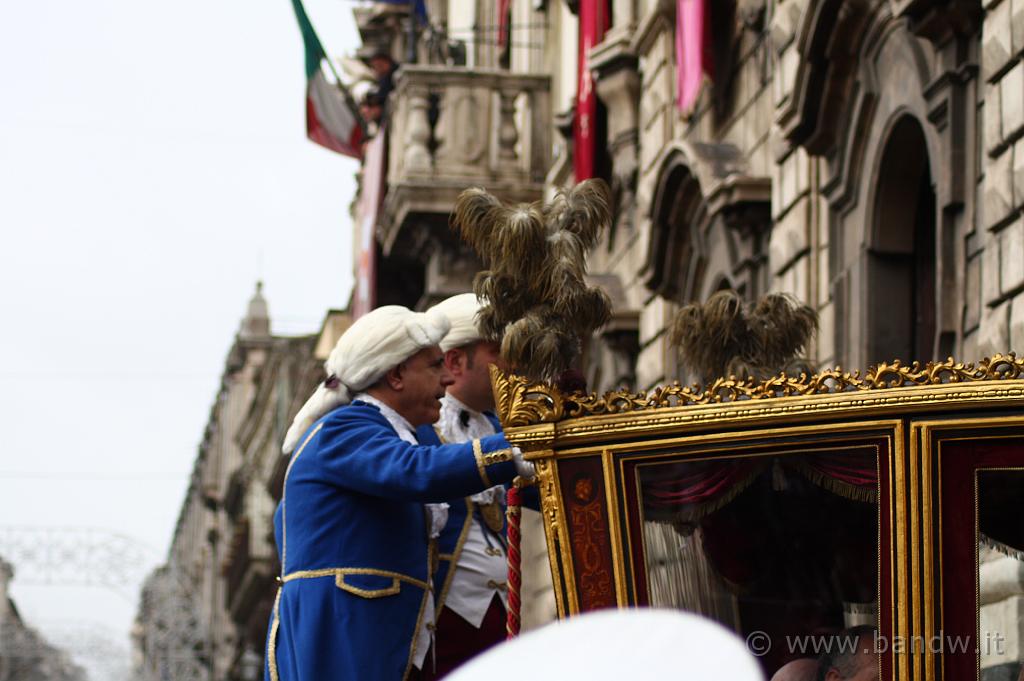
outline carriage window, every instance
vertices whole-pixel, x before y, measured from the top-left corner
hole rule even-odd
[[[818,647],[835,635],[858,625],[877,626],[879,565],[878,546],[878,449],[866,446],[807,453],[650,464],[638,466],[648,598],[651,606],[680,608],[710,617],[733,629],[752,646],[763,646],[762,663],[768,676],[789,661],[826,652]],[[869,662],[877,667],[877,656],[872,655]],[[762,643],[750,640],[760,635]]]
[[[1021,675],[1024,639],[1024,515],[1020,513],[1021,501],[1024,497],[1024,470],[982,470],[977,473],[978,524],[978,577],[979,615],[978,650],[982,681],[1016,681]]]

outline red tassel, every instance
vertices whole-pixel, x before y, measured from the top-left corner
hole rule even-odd
[[[517,477],[516,482],[507,492],[507,500],[508,580],[507,638],[511,639],[519,635],[520,629],[521,600],[520,596],[521,584],[521,556],[520,547],[521,543],[520,524],[522,497],[522,492],[519,485],[520,481]]]

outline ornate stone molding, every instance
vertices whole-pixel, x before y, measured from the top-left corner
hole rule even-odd
[[[750,176],[748,158],[734,145],[727,143],[705,143],[677,141],[667,147],[659,157],[657,178],[649,215],[653,224],[641,277],[646,287],[668,298],[701,298],[702,293],[693,288],[702,284],[694,278],[703,268],[699,261],[709,255],[704,250],[702,235],[720,215],[726,224],[742,237],[733,245],[739,263],[763,251],[755,236],[770,224],[771,183],[769,178]]]
[[[910,30],[920,36],[929,40],[936,46],[940,46],[958,37],[966,37],[976,32],[981,23],[983,14],[982,3],[975,0],[889,0],[894,16],[908,17]]]
[[[505,427],[520,427],[590,416],[679,407],[802,396],[847,393],[901,388],[1018,379],[1024,376],[1024,360],[1011,353],[984,359],[976,365],[958,362],[951,358],[943,362],[930,362],[923,367],[917,362],[905,366],[898,360],[873,367],[864,374],[845,372],[839,368],[823,371],[812,376],[789,377],[783,374],[763,382],[722,377],[703,389],[699,386],[685,387],[677,383],[658,387],[648,392],[610,391],[603,394],[564,394],[555,386],[530,383],[521,377],[505,375],[492,366],[491,375],[498,413]]]

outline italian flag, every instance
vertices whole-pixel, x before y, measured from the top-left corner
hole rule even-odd
[[[307,82],[306,111],[307,135],[310,140],[333,151],[356,158],[362,157],[360,145],[364,135],[363,123],[351,95],[340,82],[332,83],[326,78],[322,65],[327,56],[319,39],[316,34],[300,0],[291,0],[304,41]]]

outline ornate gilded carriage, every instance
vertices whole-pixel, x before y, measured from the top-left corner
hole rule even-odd
[[[815,656],[827,634],[858,623],[876,626],[875,643],[882,679],[1017,679],[1024,651],[1024,513],[1024,361],[1008,354],[971,366],[950,361],[926,366],[881,365],[864,375],[828,371],[809,378],[780,377],[761,384],[721,379],[703,391],[673,385],[642,394],[570,395],[495,372],[495,395],[507,435],[537,465],[546,537],[560,617],[600,608],[645,605],[681,608],[701,613],[735,629],[761,658],[767,676],[791,658]]]

